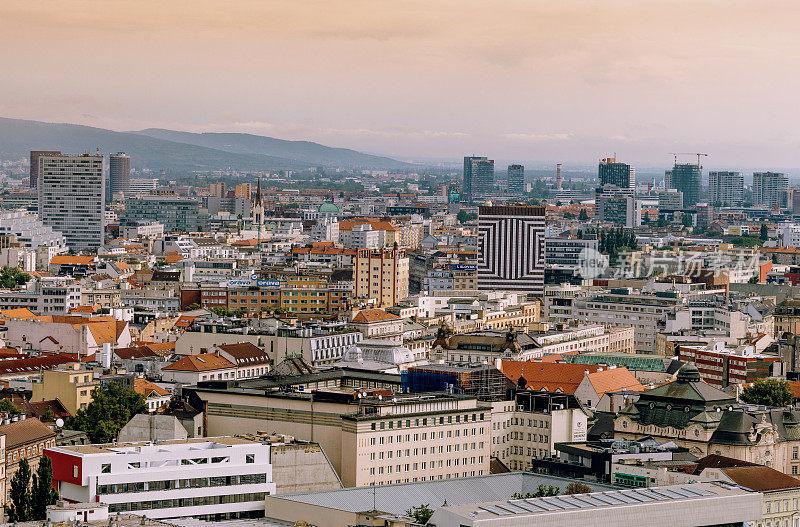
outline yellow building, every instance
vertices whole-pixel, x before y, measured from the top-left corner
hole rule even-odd
[[[378,307],[389,307],[408,297],[409,285],[409,259],[405,251],[401,249],[359,249],[355,261],[354,270],[355,298],[375,301]]]
[[[250,198],[252,193],[252,183],[242,183],[235,185],[234,189],[235,197],[239,197]]]
[[[71,415],[75,415],[78,410],[85,409],[92,400],[92,391],[99,383],[94,380],[94,373],[84,368],[78,363],[70,363],[61,368],[44,371],[42,375],[42,382],[33,383],[31,402],[35,402],[59,399]]]

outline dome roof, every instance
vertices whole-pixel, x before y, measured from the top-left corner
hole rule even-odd
[[[334,203],[330,202],[326,202],[321,204],[318,208],[318,213],[337,214],[341,212],[340,208]]]
[[[690,362],[688,362],[679,369],[677,376],[677,380],[680,382],[700,382],[701,380],[700,372],[694,364]]]

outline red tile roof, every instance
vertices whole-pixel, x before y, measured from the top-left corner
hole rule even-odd
[[[526,381],[526,387],[535,390],[545,390],[551,392],[559,392],[573,394],[583,379],[587,370],[591,373],[597,371],[600,367],[596,365],[587,365],[560,363],[540,363],[506,360],[501,361],[501,371],[514,383],[518,382],[521,375]]]
[[[211,353],[193,355],[184,357],[173,363],[163,368],[163,370],[183,371],[200,372],[234,368],[237,366],[224,358]]]

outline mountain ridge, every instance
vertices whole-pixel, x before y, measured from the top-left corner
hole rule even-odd
[[[27,156],[30,150],[60,150],[67,153],[91,152],[98,148],[104,153],[122,151],[130,154],[133,167],[181,173],[231,169],[258,171],[262,170],[307,169],[315,166],[374,169],[407,168],[412,165],[384,157],[361,153],[354,150],[334,148],[311,142],[296,142],[248,134],[210,134],[205,139],[191,132],[160,130],[159,137],[137,132],[122,132],[91,126],[68,123],[57,123],[0,117],[0,157],[13,159]],[[219,136],[224,136],[229,142],[219,148],[194,143],[224,143]],[[333,161],[322,162],[327,153]],[[185,142],[169,139],[165,136],[190,141]],[[284,153],[284,155],[273,155],[266,152]],[[148,129],[152,134],[158,129]]]

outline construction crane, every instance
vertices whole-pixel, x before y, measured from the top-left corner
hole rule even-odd
[[[703,167],[702,166],[700,162],[700,157],[702,156],[706,156],[707,158],[708,154],[706,153],[669,153],[669,154],[674,156],[674,164],[677,164],[677,156],[680,155],[696,155],[697,157],[697,165],[701,168]]]

